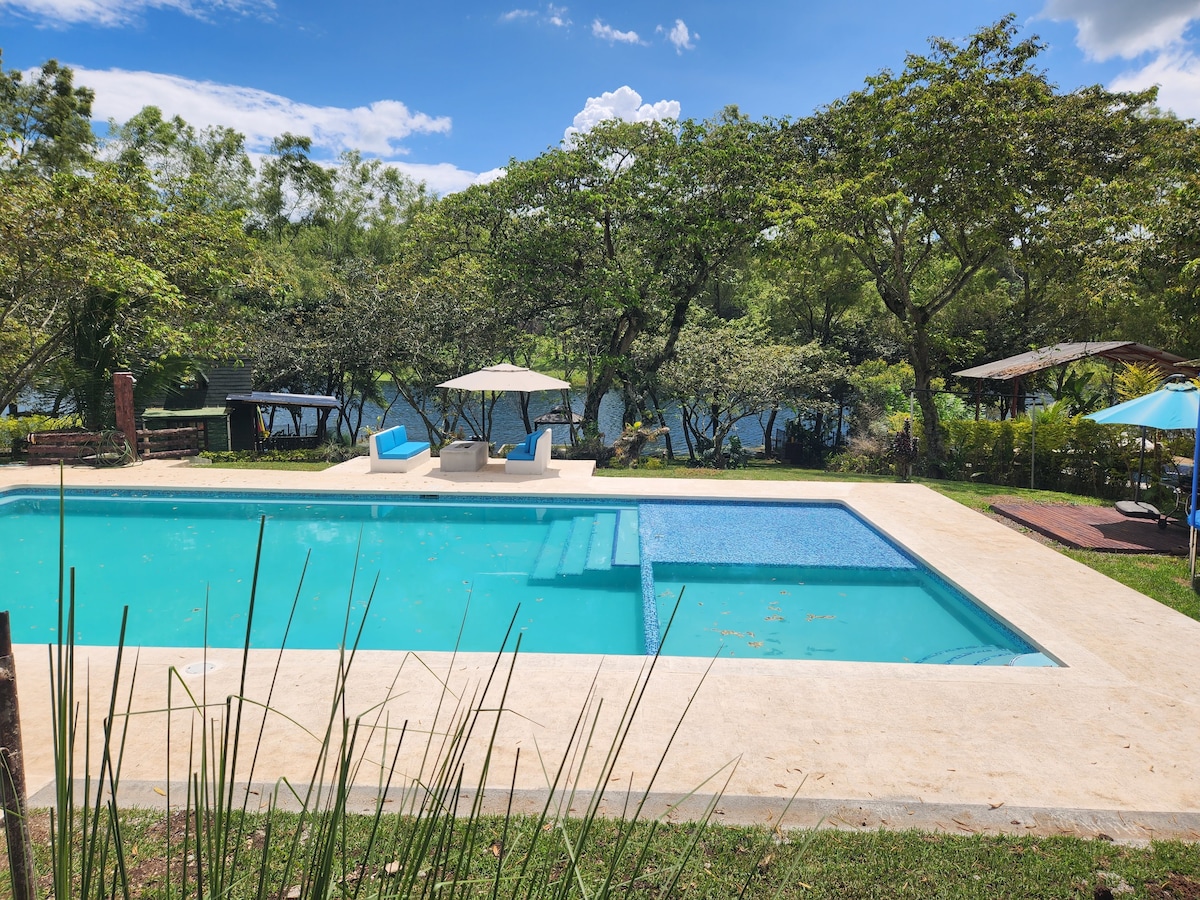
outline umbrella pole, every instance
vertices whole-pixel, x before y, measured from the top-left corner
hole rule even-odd
[[[1138,470],[1136,474],[1135,491],[1134,501],[1140,501],[1140,487],[1143,475],[1144,465],[1146,426],[1140,427],[1139,461]]]
[[[1200,483],[1200,417],[1198,417],[1194,447],[1191,493],[1189,506],[1187,512],[1187,520],[1189,525],[1190,539],[1189,549],[1190,581],[1192,588],[1200,594],[1200,587],[1196,579],[1197,555],[1197,496]]]

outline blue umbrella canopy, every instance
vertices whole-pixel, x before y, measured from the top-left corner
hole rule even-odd
[[[1130,425],[1167,430],[1195,429],[1200,415],[1200,391],[1192,381],[1173,381],[1166,384],[1157,391],[1085,416],[1100,423]]]

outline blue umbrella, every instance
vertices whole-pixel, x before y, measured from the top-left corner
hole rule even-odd
[[[1200,391],[1190,380],[1169,381],[1157,391],[1091,414],[1085,417],[1104,424],[1116,424],[1133,425],[1164,430],[1190,430],[1194,428],[1200,415]]]
[[[1182,376],[1172,376],[1159,390],[1091,414],[1085,417],[1103,424],[1132,425],[1163,430],[1189,430],[1200,427],[1200,392],[1194,383]],[[1139,473],[1135,489],[1135,499],[1140,496],[1141,472],[1144,460],[1144,433],[1139,457]],[[1193,467],[1193,497],[1195,494],[1195,467]]]

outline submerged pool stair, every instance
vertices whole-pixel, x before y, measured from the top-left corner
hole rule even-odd
[[[531,580],[552,580],[560,577],[581,576],[586,572],[600,572],[623,566],[637,566],[640,562],[637,515],[635,510],[617,510],[559,519],[552,522],[531,574]]]
[[[942,664],[990,666],[1040,667],[1056,665],[1041,652],[1018,654],[1012,650],[993,645],[980,645],[947,649],[915,661],[922,664]]]

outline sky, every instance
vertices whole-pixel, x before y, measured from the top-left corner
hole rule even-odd
[[[1185,118],[1200,117],[1200,0],[604,0],[555,3],[406,0],[0,0],[0,52],[5,70],[29,70],[52,58],[75,69],[76,82],[95,89],[95,119],[124,121],[149,104],[198,126],[230,126],[246,136],[248,149],[259,154],[285,131],[313,138],[313,158],[331,162],[350,148],[386,161],[441,195],[496,176],[511,159],[530,159],[604,118],[710,118],[732,103],[750,117],[799,118],[863,86],[864,79],[884,69],[901,70],[907,53],[923,53],[933,35],[959,40],[1013,12],[1021,36],[1038,35],[1048,45],[1037,63],[1063,92],[1094,83],[1125,91],[1160,84],[1159,104]]]

